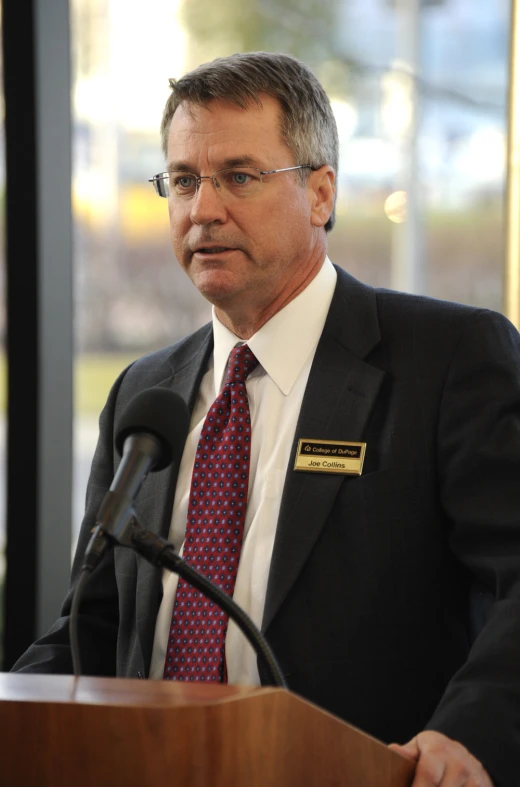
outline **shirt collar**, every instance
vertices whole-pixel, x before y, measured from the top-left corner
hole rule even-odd
[[[260,364],[284,395],[288,395],[307,360],[316,347],[322,332],[336,284],[337,274],[330,260],[326,257],[320,271],[303,291],[259,329],[247,342]],[[215,397],[219,393],[229,354],[234,346],[244,342],[219,322],[213,307],[214,359]]]

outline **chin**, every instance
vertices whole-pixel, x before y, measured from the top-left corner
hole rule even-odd
[[[191,278],[195,286],[204,297],[215,305],[219,306],[225,303],[236,294],[240,289],[235,277],[226,271],[218,270],[209,271],[198,272]]]

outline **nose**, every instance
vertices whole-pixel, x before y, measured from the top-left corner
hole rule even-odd
[[[215,222],[224,223],[227,216],[227,210],[219,191],[210,178],[201,180],[197,192],[193,198],[190,215],[192,222],[198,225],[207,225]]]

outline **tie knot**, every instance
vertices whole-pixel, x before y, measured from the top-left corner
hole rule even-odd
[[[245,382],[248,376],[254,369],[258,365],[258,361],[250,349],[246,344],[234,346],[229,356],[225,384],[232,382]]]

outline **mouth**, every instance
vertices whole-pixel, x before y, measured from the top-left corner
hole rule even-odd
[[[215,244],[207,245],[202,245],[194,247],[192,252],[192,256],[199,259],[199,261],[208,261],[213,260],[216,262],[221,262],[226,260],[229,255],[237,251],[237,247],[229,247]]]
[[[208,247],[200,247],[195,249],[194,253],[199,254],[212,255],[234,250],[228,247],[218,246],[210,246]]]

